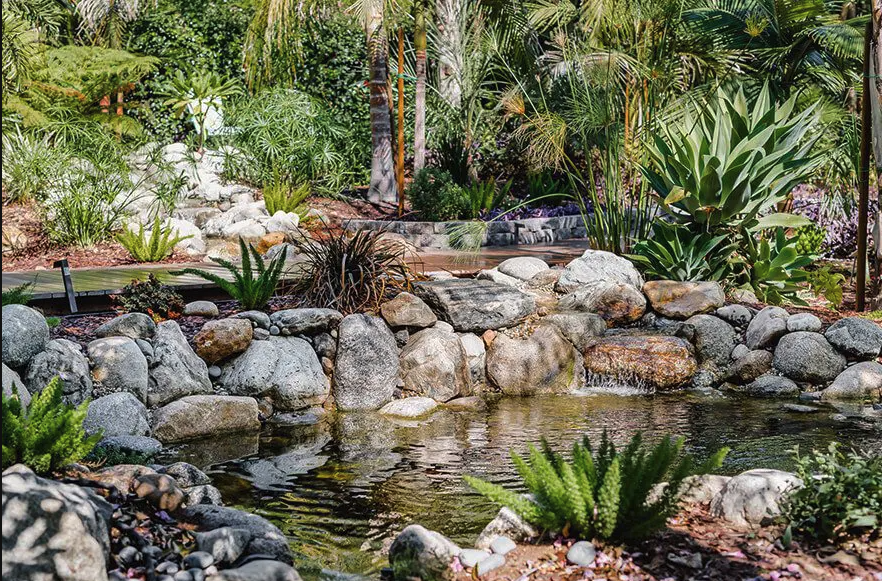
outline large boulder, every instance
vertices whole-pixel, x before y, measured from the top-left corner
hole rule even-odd
[[[22,368],[36,355],[44,349],[49,339],[49,328],[43,315],[33,309],[23,305],[14,304],[2,306],[2,362],[13,369]]]
[[[628,381],[636,381],[663,390],[679,387],[690,381],[697,370],[697,363],[690,344],[681,338],[668,336],[635,336],[624,335],[601,337],[593,340],[583,352],[585,369],[590,373]]]
[[[330,393],[330,382],[324,374],[318,357],[310,344],[301,338],[273,336],[267,340],[252,342],[247,351],[227,364],[219,381],[220,385],[231,394],[256,397],[268,396],[276,409],[286,411],[295,410],[315,405],[322,405]]]
[[[44,351],[37,354],[28,365],[25,380],[31,393],[36,393],[42,390],[52,378],[58,376],[63,383],[63,401],[76,406],[91,395],[93,385],[88,361],[82,352],[81,347],[77,344],[65,339],[55,339],[48,342]]]
[[[7,397],[12,397],[14,393],[18,394],[19,401],[22,403],[23,407],[27,408],[31,399],[30,393],[18,374],[4,363],[2,366],[2,393]]]
[[[343,411],[354,410],[371,410],[378,409],[391,400],[398,375],[399,365],[399,354],[394,335],[382,319],[362,314],[355,314],[345,317],[339,325],[337,355],[334,368],[335,390],[335,397],[338,408]]]
[[[121,315],[114,318],[95,329],[94,335],[99,338],[115,336],[119,336],[128,337],[132,339],[148,339],[152,337],[156,329],[156,325],[151,317],[143,313],[134,312]]]
[[[252,322],[246,318],[226,318],[207,322],[193,338],[196,353],[209,364],[213,364],[243,352],[249,347],[253,337],[253,331]]]
[[[130,392],[117,392],[98,398],[89,403],[86,417],[83,423],[84,430],[88,433],[96,433],[102,430],[105,437],[120,436],[142,436],[149,435],[150,429],[147,419],[147,407]]]
[[[786,377],[783,377],[771,374],[766,374],[758,377],[744,388],[744,394],[754,397],[795,397],[799,395],[800,391],[796,383]]]
[[[513,339],[501,333],[489,347],[486,357],[486,371],[488,382],[498,388],[506,395],[523,396],[544,393],[559,393],[572,391],[582,385],[584,377],[579,354],[570,342],[566,340],[554,326],[542,325],[527,339]]]
[[[666,317],[677,319],[687,319],[695,315],[708,313],[724,305],[725,295],[719,283],[713,282],[685,282],[666,280],[660,281],[649,281],[643,286],[642,290],[646,295],[654,311]]]
[[[540,259],[535,257],[515,257],[504,260],[497,266],[497,270],[501,273],[522,281],[528,281],[538,274],[550,269],[547,263]]]
[[[582,256],[570,262],[566,267],[557,282],[556,289],[560,292],[568,293],[583,285],[600,281],[606,281],[631,285],[639,290],[643,285],[643,279],[636,267],[628,260],[609,252],[589,249],[584,252]]]
[[[468,396],[471,392],[471,379],[466,352],[458,336],[451,332],[433,328],[423,330],[411,336],[400,354],[400,367],[405,391],[409,394],[429,397],[439,402],[445,402],[459,396]]]
[[[72,484],[64,484],[36,476],[30,469],[18,463],[2,473],[2,563],[3,579],[29,581],[107,581],[107,563],[110,551],[109,526],[113,508],[107,501],[88,490]]]
[[[210,581],[301,581],[301,578],[296,570],[288,564],[268,559],[256,559],[238,567],[219,571],[216,575],[210,577]]]
[[[543,318],[543,322],[553,325],[565,337],[581,352],[594,337],[602,336],[607,331],[607,322],[600,316],[593,313],[556,313]]]
[[[854,359],[876,359],[882,352],[882,326],[869,320],[858,317],[848,317],[840,320],[831,325],[825,333],[825,337],[831,344],[848,357]]]
[[[821,392],[821,400],[841,400],[870,398],[877,401],[882,400],[882,364],[874,361],[858,362],[847,368],[836,377],[830,386]]]
[[[148,403],[151,407],[159,406],[184,396],[211,393],[212,391],[207,365],[192,349],[175,321],[164,321],[157,325],[153,341],[154,356],[151,368],[149,372]]]
[[[140,401],[147,401],[148,375],[148,367],[147,360],[136,342],[129,337],[114,336],[92,340],[87,346],[87,352],[92,368],[92,379],[101,389],[105,393],[124,391],[132,392]]]
[[[754,469],[739,474],[727,481],[723,488],[711,501],[710,509],[713,516],[724,519],[735,525],[744,527],[760,524],[764,519],[777,517],[781,511],[781,503],[785,496],[803,485],[802,480],[792,473],[768,469]]]
[[[246,397],[211,395],[194,395],[184,397],[156,410],[153,419],[153,436],[164,443],[171,443],[235,432],[258,431],[260,427],[258,404],[254,398]]]
[[[761,376],[769,372],[772,366],[773,356],[771,352],[763,350],[753,350],[748,352],[743,356],[734,361],[728,369],[727,379],[738,384],[744,384],[752,382]]]
[[[611,325],[631,323],[640,319],[646,311],[646,300],[644,296],[635,286],[625,283],[601,280],[583,285],[561,298],[559,303],[561,310],[566,311],[595,313],[600,316]]]
[[[496,282],[481,280],[452,278],[418,283],[415,288],[416,294],[431,306],[436,314],[460,332],[482,332],[488,329],[497,329],[514,325],[535,312],[536,306],[532,297],[514,288]]]
[[[711,362],[723,370],[730,361],[730,356],[736,344],[737,340],[735,331],[731,325],[719,318],[712,315],[700,314],[688,318],[686,323],[694,328],[694,332],[692,340],[700,363]]]
[[[277,527],[261,516],[231,508],[204,504],[200,504],[184,508],[179,515],[181,521],[195,525],[201,531],[210,531],[225,527],[247,530],[251,537],[245,549],[245,555],[268,555],[277,560],[288,564],[292,563],[292,556],[286,537]]]
[[[402,292],[389,301],[381,305],[381,314],[388,325],[394,328],[401,327],[423,328],[430,327],[437,321],[437,317],[423,300],[408,292]]]
[[[777,340],[787,332],[787,320],[789,316],[786,310],[775,306],[770,306],[763,309],[752,318],[746,330],[745,341],[746,345],[752,350],[769,348],[773,347]]]
[[[427,529],[420,525],[413,524],[406,527],[395,539],[389,549],[389,560],[393,573],[393,579],[409,579],[416,578],[425,581],[439,581],[453,578],[453,571],[450,566],[454,558],[460,554],[460,548],[451,541],[439,533]]]
[[[279,328],[284,335],[312,334],[325,332],[337,327],[343,318],[342,314],[336,310],[324,308],[300,308],[281,310],[270,314],[271,323]]]
[[[473,385],[483,384],[485,380],[486,354],[486,347],[483,340],[473,333],[465,333],[458,336],[466,354],[471,380]]]
[[[804,332],[796,332],[785,335],[781,338],[775,350],[773,361],[774,368],[794,381],[815,384],[825,384],[833,380],[845,368],[846,362],[845,358],[833,348],[824,336],[818,333]]]

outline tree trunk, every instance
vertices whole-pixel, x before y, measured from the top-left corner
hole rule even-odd
[[[404,31],[402,27],[398,28],[398,64],[397,87],[398,92],[397,129],[397,175],[396,179],[398,187],[398,210],[399,216],[403,215],[405,194],[404,189],[404,160],[405,154],[404,131],[404,95],[405,91],[404,82]]]
[[[395,203],[396,197],[392,147],[392,134],[390,110],[390,103],[387,90],[387,80],[388,62],[387,43],[383,29],[383,0],[368,0],[366,7],[365,24],[369,56],[370,115],[371,119],[372,151],[371,175],[368,199],[374,202]]]
[[[436,16],[439,33],[437,50],[439,63],[439,93],[452,107],[459,108],[462,94],[461,77],[463,67],[462,48],[462,41],[460,27],[460,19],[462,12],[462,0],[436,0]]]
[[[426,146],[426,81],[427,51],[426,12],[425,0],[417,0],[415,8],[415,31],[414,35],[415,55],[415,72],[416,76],[415,99],[414,153],[414,160],[413,169],[414,175],[425,166]]]

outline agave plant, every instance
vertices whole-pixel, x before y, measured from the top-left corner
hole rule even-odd
[[[725,235],[715,235],[704,233],[697,235],[684,226],[671,225],[663,221],[659,221],[652,225],[653,236],[646,240],[639,241],[634,248],[635,255],[629,257],[642,267],[645,275],[650,278],[684,281],[723,281],[731,271],[729,261],[738,245],[725,242],[730,239]]]

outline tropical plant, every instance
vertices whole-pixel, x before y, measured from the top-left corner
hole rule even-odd
[[[137,19],[146,6],[153,3],[136,0],[80,0],[74,6],[76,11],[80,18],[80,31],[91,37],[92,44],[99,44],[118,49],[124,45],[124,37],[128,25]]]
[[[45,226],[50,240],[56,244],[89,247],[109,239],[118,228],[135,191],[130,184],[121,176],[108,175],[103,172],[79,171],[68,177],[65,191],[46,201],[45,208]]]
[[[416,174],[407,191],[407,197],[410,201],[412,207],[425,221],[442,221],[458,219],[469,206],[461,187],[455,183],[448,172],[428,166]]]
[[[794,453],[796,460],[796,473],[803,482],[803,486],[790,494],[784,503],[783,514],[793,532],[826,542],[843,540],[849,537],[868,533],[878,536],[882,530],[882,456],[853,451],[845,455],[836,442],[830,444],[827,451],[815,450],[810,454],[801,456],[797,447]]]
[[[305,214],[305,210],[304,203],[310,194],[310,189],[309,184],[302,184],[298,186],[293,186],[281,180],[274,180],[273,182],[265,185],[262,191],[267,211],[271,216],[280,211],[287,213],[292,212],[302,215]]]
[[[815,260],[816,256],[799,254],[796,249],[798,237],[787,237],[784,228],[779,227],[774,230],[773,239],[763,235],[757,240],[747,233],[740,236],[739,258],[735,262],[740,263],[741,269],[735,268],[739,272],[737,281],[742,287],[753,291],[761,301],[776,305],[786,301],[798,304],[806,303],[796,295],[799,289],[798,283],[808,281],[808,275],[804,269]]]
[[[825,230],[816,224],[812,224],[800,227],[796,230],[795,234],[798,239],[796,247],[797,252],[802,255],[820,255],[825,237]]]
[[[532,498],[471,476],[465,476],[467,483],[493,502],[507,507],[529,522],[564,535],[620,541],[639,540],[663,527],[667,519],[676,512],[687,476],[706,473],[719,467],[729,450],[723,447],[702,464],[697,464],[692,455],[683,453],[684,438],[664,437],[654,448],[644,445],[641,434],[636,434],[622,451],[617,451],[604,430],[599,447],[593,452],[588,436],[574,444],[570,461],[555,452],[543,441],[540,449],[531,445],[526,459],[512,451],[512,459]],[[653,489],[664,480],[668,483],[661,493],[652,498]]]
[[[198,138],[198,150],[202,150],[208,133],[207,120],[211,110],[221,112],[223,100],[239,94],[241,90],[236,80],[226,79],[219,74],[212,71],[195,71],[185,74],[182,70],[178,70],[174,76],[170,79],[167,90],[168,99],[164,102],[180,117],[191,116]]]
[[[2,59],[2,92],[4,105],[8,93],[19,90],[35,67],[41,51],[40,38],[38,30],[32,26],[19,14],[5,6],[2,12]]]
[[[149,274],[147,280],[133,280],[119,295],[110,295],[113,302],[122,312],[139,312],[147,314],[156,321],[177,318],[183,311],[185,305],[182,296],[171,287],[163,284],[154,274]]]
[[[833,309],[837,310],[841,307],[843,299],[843,288],[848,284],[844,274],[831,272],[830,267],[826,266],[806,273],[810,289],[815,296],[823,296],[830,304]]]
[[[226,259],[212,257],[211,260],[228,270],[232,276],[232,281],[210,272],[193,268],[186,268],[172,274],[193,274],[215,284],[222,290],[238,301],[244,310],[260,309],[264,307],[275,292],[280,278],[284,271],[287,255],[287,247],[267,263],[255,248],[240,238],[241,268]]]
[[[483,182],[476,182],[463,189],[463,194],[465,201],[465,215],[457,216],[461,218],[477,219],[482,215],[498,209],[509,195],[513,181],[509,180],[500,186],[495,179],[491,179]]]
[[[731,273],[730,259],[738,245],[728,242],[727,235],[695,234],[685,227],[671,224],[660,220],[652,225],[652,238],[639,241],[634,247],[634,255],[628,257],[634,260],[648,278],[684,281],[722,281]]]
[[[303,252],[305,256],[300,277],[295,285],[295,291],[302,295],[307,304],[312,306],[332,308],[346,314],[378,309],[380,304],[391,294],[410,289],[413,275],[406,261],[405,250],[400,243],[384,238],[384,232],[360,230],[353,233],[329,231],[320,242],[312,242],[304,245]]]
[[[163,225],[158,215],[154,220],[149,234],[145,233],[144,225],[140,223],[137,234],[131,227],[125,228],[117,235],[117,240],[130,254],[137,262],[159,262],[171,254],[178,243],[182,241],[193,237],[193,235],[180,236],[175,229]]]
[[[22,463],[38,473],[51,473],[68,464],[76,462],[89,453],[102,436],[100,432],[87,437],[82,425],[87,413],[88,400],[75,408],[62,402],[63,382],[55,376],[44,389],[33,396],[27,408],[23,406],[18,395],[17,387],[13,386],[12,397],[2,393],[2,464],[4,469],[13,464]]]
[[[44,198],[57,181],[67,157],[53,147],[48,136],[40,138],[25,134],[18,130],[2,136],[2,180],[4,192],[9,201],[18,201]]]
[[[34,283],[25,283],[6,290],[2,291],[2,306],[15,304],[22,305],[27,305],[33,298],[33,291]]]

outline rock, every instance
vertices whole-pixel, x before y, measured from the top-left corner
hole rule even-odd
[[[277,527],[259,515],[249,513],[226,507],[200,504],[183,508],[179,516],[180,520],[197,526],[199,531],[212,531],[219,528],[228,527],[247,530],[251,535],[251,539],[245,550],[245,554],[263,554],[288,564],[293,561],[287,539]],[[261,577],[261,581],[268,579]]]
[[[135,339],[135,342],[147,360],[148,364],[148,368],[152,364],[155,354],[152,344],[146,340],[142,339]]]
[[[736,345],[732,352],[730,356],[733,360],[737,360],[742,358],[752,351],[744,344],[740,343],[741,344]]]
[[[515,257],[504,260],[497,267],[498,271],[503,274],[512,277],[521,281],[528,281],[538,274],[550,269],[547,263],[540,259],[535,257]]]
[[[521,542],[538,537],[538,532],[534,527],[525,521],[510,509],[506,507],[502,507],[495,518],[489,523],[485,527],[476,541],[475,547],[479,549],[489,549],[491,544],[497,537],[505,536],[517,542]]]
[[[794,381],[816,384],[824,384],[834,379],[845,367],[846,362],[844,357],[833,348],[823,335],[818,333],[802,332],[789,333],[781,338],[775,351],[773,362],[774,368]]]
[[[272,323],[269,315],[259,310],[250,310],[231,315],[231,318],[240,318],[249,320],[254,326],[264,329],[269,330]]]
[[[268,396],[276,408],[285,411],[295,410],[324,403],[330,392],[330,383],[312,346],[305,340],[294,337],[271,336],[265,341],[252,342],[246,351],[225,366],[219,382],[230,394],[255,397]]]
[[[190,238],[185,238],[175,244],[174,250],[184,252],[189,255],[193,256],[205,253],[205,243],[202,237],[202,233],[196,224],[187,220],[169,217],[165,220],[164,226],[170,230],[176,232],[178,236],[190,236]]]
[[[567,561],[574,565],[582,567],[588,567],[593,565],[596,555],[596,550],[593,544],[588,541],[578,541],[571,546],[567,553]]]
[[[439,320],[434,324],[432,328],[441,331],[449,333],[453,333],[455,331],[452,325],[444,321]]]
[[[749,324],[753,317],[753,313],[747,308],[742,305],[736,304],[722,306],[716,310],[714,314],[732,325],[736,327],[743,327]]]
[[[795,397],[799,395],[799,387],[791,380],[785,377],[770,374],[768,375],[762,375],[745,387],[744,393],[754,397]]]
[[[259,254],[264,255],[272,248],[286,242],[286,234],[279,231],[274,232],[270,232],[262,236],[259,240],[256,246],[256,249]],[[286,253],[286,261],[288,256]]]
[[[2,392],[7,397],[12,397],[14,392],[18,394],[19,400],[24,408],[28,407],[31,399],[31,395],[18,374],[4,363],[2,366]]]
[[[584,285],[598,281],[604,281],[631,285],[640,290],[643,285],[642,277],[633,264],[626,259],[609,252],[588,249],[578,258],[568,264],[561,275],[556,286],[558,292],[566,293],[571,292]]]
[[[782,405],[782,409],[792,412],[797,413],[815,413],[821,410],[820,409],[812,406],[802,405],[800,404],[786,403]]]
[[[187,569],[206,569],[215,563],[215,560],[212,554],[204,551],[195,551],[185,556],[182,562],[183,566]]]
[[[172,513],[177,511],[184,499],[184,494],[173,478],[165,474],[149,473],[140,475],[133,482],[134,493],[139,498],[145,499],[158,510],[163,510]]]
[[[503,334],[499,335],[487,351],[486,360],[486,371],[488,382],[500,389],[504,394],[518,396],[553,393],[565,393],[575,390],[583,384],[584,380],[578,352],[553,326],[543,325],[536,329],[532,335],[525,339],[513,339]]]
[[[452,560],[460,553],[460,549],[451,541],[437,532],[426,529],[420,525],[413,524],[406,527],[395,539],[389,549],[389,560],[395,579],[419,578],[423,581],[432,581],[452,578],[452,573],[450,566]]]
[[[560,313],[549,315],[543,319],[543,323],[551,324],[581,352],[587,345],[592,338],[601,336],[606,332],[607,326],[606,321],[599,315],[592,313]]]
[[[67,404],[78,405],[91,395],[93,385],[88,361],[77,344],[65,339],[55,339],[48,342],[44,350],[33,357],[28,365],[25,380],[31,394],[39,393],[57,375],[63,383],[63,399]]]
[[[101,325],[94,331],[94,335],[100,338],[117,336],[128,337],[132,339],[148,339],[153,337],[156,327],[155,323],[147,314],[135,312],[121,315]]]
[[[423,300],[407,292],[403,292],[381,306],[381,315],[390,327],[411,327],[422,328],[431,327],[437,321],[437,317]]]
[[[131,454],[139,455],[148,460],[161,452],[163,448],[161,442],[151,437],[135,435],[123,435],[119,436],[104,437],[96,446],[96,450],[102,450],[106,453]]]
[[[781,307],[770,306],[763,309],[758,313],[753,318],[748,325],[745,338],[745,343],[751,350],[767,348],[771,348],[777,341],[782,336],[787,332],[787,321],[789,314]]]
[[[251,539],[251,533],[246,528],[221,527],[207,532],[198,532],[194,534],[198,550],[212,556],[214,562],[224,564],[234,563],[245,551]]]
[[[721,286],[715,282],[685,282],[665,280],[647,282],[642,289],[654,311],[666,317],[677,319],[687,319],[695,315],[708,313],[723,306],[725,301],[725,296]]]
[[[153,364],[149,372],[148,403],[151,407],[162,405],[185,396],[212,393],[212,388],[206,364],[191,348],[176,322],[171,320],[158,323],[153,341],[154,353]]]
[[[490,550],[494,553],[504,555],[516,549],[516,545],[514,541],[506,536],[497,536],[490,544]]]
[[[32,471],[18,463],[2,473],[2,567],[4,580],[107,581],[107,562],[110,551],[109,526],[113,509],[108,502],[87,489],[38,477]]]
[[[629,284],[607,281],[598,281],[577,288],[560,299],[560,309],[566,311],[595,313],[612,325],[619,324],[623,325],[639,320],[646,311],[646,300],[643,294],[635,287]]]
[[[116,392],[96,399],[90,402],[83,425],[84,430],[88,433],[96,433],[102,429],[104,437],[117,436],[144,436],[150,434],[150,427],[147,421],[147,407],[130,392]]]
[[[215,487],[211,485],[198,485],[184,489],[184,504],[187,506],[202,504],[222,506],[223,502],[220,491]]]
[[[204,300],[198,300],[186,304],[182,314],[186,316],[215,317],[219,316],[219,310],[216,304],[210,301]]]
[[[790,315],[787,320],[787,332],[794,332],[803,331],[810,332],[820,332],[823,326],[823,325],[820,319],[814,315],[809,313],[795,313],[797,314]]]
[[[850,358],[859,359],[874,359],[879,356],[882,351],[882,326],[860,317],[849,317],[837,321],[828,328],[825,334],[826,339],[836,348]]]
[[[635,380],[662,390],[675,388],[690,382],[697,369],[697,363],[689,343],[679,337],[661,336],[607,336],[594,339],[583,352],[585,369],[590,373],[630,381]]]
[[[329,333],[321,333],[311,337],[311,340],[313,347],[317,355],[321,358],[327,358],[333,360],[336,356],[337,342]]]
[[[191,464],[184,462],[176,462],[161,469],[159,472],[166,474],[174,478],[178,485],[184,489],[196,486],[211,484],[210,478],[203,472]]]
[[[278,209],[266,223],[266,227],[268,232],[272,233],[276,232],[283,233],[297,232],[300,220],[299,215],[295,212],[285,212]]]
[[[481,338],[472,333],[465,333],[458,336],[465,352],[469,369],[472,385],[478,385],[484,383],[485,379],[486,355],[486,348]]]
[[[514,288],[519,289],[523,288],[525,286],[524,282],[514,277],[499,272],[497,268],[493,268],[491,269],[485,269],[478,272],[475,279],[490,281]]]
[[[494,553],[482,560],[476,565],[475,572],[478,577],[482,576],[505,565],[505,559],[504,555]]]
[[[379,413],[390,416],[406,418],[417,418],[429,415],[438,407],[438,403],[430,397],[409,397],[395,400],[388,403],[379,410]]]
[[[127,391],[133,394],[142,402],[147,402],[148,376],[148,365],[145,356],[133,339],[123,336],[111,336],[91,341],[87,346],[87,352],[92,368],[92,380],[96,383],[106,392],[116,392]]]
[[[240,238],[244,240],[248,243],[257,243],[263,236],[267,234],[266,228],[258,221],[251,218],[239,221],[224,226],[221,232],[222,238],[235,240]]]
[[[540,272],[527,281],[527,288],[533,289],[544,288],[551,290],[555,288],[563,272],[563,269],[557,268],[550,268]]]
[[[341,411],[378,409],[391,400],[398,376],[399,360],[398,348],[394,336],[382,319],[361,314],[355,314],[344,317],[339,327],[337,355],[334,368],[335,390],[336,404]]]
[[[12,368],[23,368],[36,355],[44,350],[49,338],[49,328],[42,314],[24,305],[13,304],[2,307],[2,362]]]
[[[253,560],[237,568],[219,571],[217,575],[210,576],[207,581],[301,581],[301,578],[295,569],[285,563],[269,560]]]
[[[278,311],[270,315],[271,323],[279,328],[282,332],[287,331],[290,335],[307,334],[312,334],[329,331],[337,327],[343,319],[342,314],[335,310],[322,308],[302,308],[300,309],[290,309]]]
[[[683,482],[680,493],[680,501],[691,504],[709,504],[713,499],[725,486],[732,477],[713,474],[702,474],[687,477]]]
[[[763,350],[748,351],[748,352],[730,365],[726,378],[727,380],[740,384],[746,384],[752,382],[761,376],[767,373],[771,370],[773,357],[772,353]]]
[[[726,367],[730,361],[730,355],[736,344],[736,333],[732,326],[726,322],[712,315],[701,315],[691,316],[685,323],[694,327],[694,334],[692,339],[699,363],[712,362],[722,369]]]
[[[763,469],[754,469],[742,473],[730,479],[719,493],[713,498],[710,508],[713,516],[743,527],[760,524],[763,519],[772,518],[780,514],[780,504],[786,494],[802,487],[803,482],[794,474],[777,470]]]
[[[461,564],[465,567],[468,568],[474,567],[477,563],[491,555],[487,551],[475,549],[463,549],[458,556]]]
[[[466,352],[458,336],[454,333],[433,329],[424,329],[410,337],[400,355],[400,369],[404,384],[404,390],[409,393],[428,397],[443,403],[458,396],[466,396],[471,394],[471,379]]]
[[[449,323],[459,332],[482,332],[488,329],[496,329],[512,326],[534,312],[536,307],[532,297],[514,288],[496,282],[470,279],[448,279],[416,283],[415,293],[428,304],[436,314]]]
[[[847,368],[836,377],[830,386],[821,392],[821,400],[840,400],[869,398],[875,400],[882,400],[882,364],[872,361],[857,363]]]
[[[222,374],[222,370],[219,366],[215,365],[208,366],[208,375],[211,380],[216,380],[220,378]]]
[[[171,443],[226,433],[242,431],[256,431],[260,429],[257,401],[249,397],[244,397],[213,395],[196,395],[184,397],[154,411],[153,427],[154,437],[165,443]]]
[[[120,493],[125,495],[130,493],[137,477],[146,474],[154,473],[156,471],[146,466],[132,464],[119,464],[111,467],[102,469],[97,472],[87,473],[81,473],[80,477],[96,482],[106,487],[114,488]]]
[[[251,343],[253,336],[253,328],[250,320],[243,318],[226,318],[207,322],[194,337],[193,341],[197,355],[207,362],[213,364],[245,351]]]
[[[28,238],[21,229],[11,224],[2,224],[2,254],[15,254],[27,248],[28,244]]]

